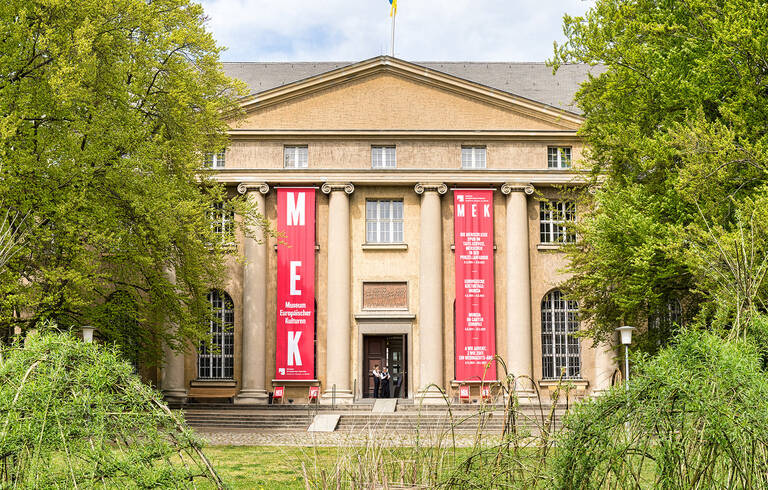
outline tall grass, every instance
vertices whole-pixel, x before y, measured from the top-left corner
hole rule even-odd
[[[430,386],[442,393],[444,405],[437,411],[420,403],[417,407],[417,420],[415,429],[407,433],[389,431],[384,418],[350,432],[349,440],[340,449],[335,463],[329,466],[326,461],[319,462],[317,451],[309,451],[302,462],[307,489],[434,488],[446,487],[471,488],[508,487],[520,488],[547,487],[546,461],[552,448],[560,409],[567,411],[573,386],[561,378],[549,396],[545,396],[530,378],[512,376],[501,358],[495,358],[504,375],[500,383],[493,385],[493,402],[473,405],[459,405],[437,386]],[[518,387],[524,384],[531,386],[534,392],[533,403],[521,404]]]

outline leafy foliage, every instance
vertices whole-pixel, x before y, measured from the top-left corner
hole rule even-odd
[[[617,386],[606,395],[577,405],[565,418],[564,427],[551,461],[556,488],[768,488],[768,385],[760,356],[752,342],[741,340],[725,341],[713,333],[689,331],[677,336],[673,345],[662,350],[656,357],[639,359],[638,372],[627,386]]]
[[[0,488],[68,488],[104,486],[114,488],[192,487],[196,482],[205,481],[220,488],[222,483],[200,448],[201,444],[184,424],[180,416],[169,411],[162,401],[162,396],[143,383],[116,351],[81,342],[66,334],[32,334],[27,336],[25,343],[0,348]]]
[[[595,195],[584,193],[580,215],[585,217],[578,230],[582,243],[569,249],[572,277],[566,288],[581,301],[582,313],[591,323],[593,337],[605,337],[620,323],[642,324],[664,310],[671,301],[680,300],[689,319],[697,315],[698,323],[738,327],[737,317],[764,301],[764,283],[748,286],[750,299],[729,300],[739,294],[731,278],[712,289],[712,277],[702,258],[718,257],[717,263],[735,263],[735,257],[725,258],[720,246],[743,232],[745,237],[757,237],[755,204],[765,199],[768,176],[768,4],[758,0],[692,0],[680,1],[598,0],[585,17],[565,17],[566,43],[555,48],[554,64],[581,62],[604,66],[583,85],[576,98],[586,117],[580,133],[589,147],[586,163],[600,189]],[[767,252],[762,243],[754,242],[754,263],[758,268]],[[675,325],[665,325],[662,337],[673,335]],[[729,292],[724,296],[724,285],[730,281]],[[732,275],[731,266],[722,269]]]
[[[207,313],[205,292],[222,282],[223,265],[228,249],[211,229],[207,210],[226,197],[223,189],[208,179],[202,166],[204,152],[225,147],[227,126],[222,116],[234,116],[242,85],[225,77],[218,60],[220,49],[205,28],[202,8],[188,0],[10,0],[0,5],[0,199],[12,216],[23,216],[28,224],[22,246],[0,269],[0,325],[27,330],[50,318],[62,326],[90,324],[104,329],[111,341],[133,336],[141,345],[140,353],[150,361],[158,358],[165,342],[177,348],[203,334],[202,321]],[[123,326],[137,326],[116,334],[117,325],[98,306],[106,302],[118,290],[136,306]],[[257,219],[256,211],[237,198],[226,205],[242,214],[246,223]],[[174,331],[165,327],[169,322],[178,326]]]

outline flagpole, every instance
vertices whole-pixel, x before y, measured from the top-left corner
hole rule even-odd
[[[395,26],[396,14],[396,10],[394,10],[392,14],[392,19],[391,40],[391,57],[394,57],[395,37]]]

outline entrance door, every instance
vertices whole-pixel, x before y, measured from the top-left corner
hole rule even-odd
[[[381,369],[388,365],[391,377],[390,396],[394,397],[407,398],[407,380],[406,335],[385,336],[379,335],[363,335],[363,369],[364,367],[362,393],[364,398],[372,398],[374,385],[372,371],[377,363]]]

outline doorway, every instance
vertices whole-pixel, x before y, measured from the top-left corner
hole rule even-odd
[[[374,385],[372,371],[377,363],[382,368],[387,365],[391,376],[390,397],[407,398],[408,394],[407,359],[407,334],[399,335],[363,335],[363,364],[364,372],[362,377],[363,381],[362,394],[364,398],[373,398]]]

